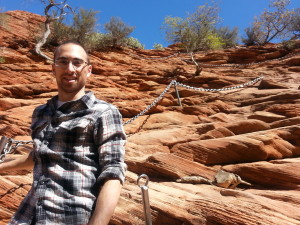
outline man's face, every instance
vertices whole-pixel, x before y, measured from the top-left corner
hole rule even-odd
[[[68,101],[77,99],[81,97],[85,94],[85,85],[88,77],[90,76],[92,67],[87,64],[87,55],[82,47],[71,43],[61,45],[57,51],[55,61],[52,67],[53,73],[56,79],[57,84],[58,88],[59,98],[62,101]]]

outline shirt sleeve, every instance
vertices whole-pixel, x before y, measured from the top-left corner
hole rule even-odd
[[[101,185],[105,179],[109,179],[116,178],[120,180],[123,185],[125,178],[125,174],[127,167],[124,161],[125,153],[125,147],[126,137],[122,123],[122,118],[117,108],[111,106],[110,109],[101,114],[100,118],[98,120],[97,127],[95,130],[95,141],[98,146],[99,160],[99,164],[101,169],[100,174],[97,180]]]
[[[42,120],[40,117],[42,116],[40,115],[42,111],[43,109],[44,111],[45,105],[41,105],[37,107],[36,107],[33,112],[32,114],[31,125],[30,127],[31,131],[31,137],[34,143],[33,146],[32,155],[34,162],[36,159],[36,145],[35,138],[38,128],[42,127],[48,121]]]

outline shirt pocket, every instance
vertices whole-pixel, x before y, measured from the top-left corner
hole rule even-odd
[[[91,137],[93,132],[92,125],[93,124],[91,119],[87,118],[84,118],[80,117],[82,118],[77,118],[60,123],[56,134],[55,135],[55,143],[65,143],[68,149],[69,148],[74,148],[74,146],[85,146],[90,145],[91,141]],[[71,152],[73,151],[69,150],[67,151]]]
[[[88,128],[92,121],[90,119],[84,118],[77,118],[75,119],[74,119],[67,121],[62,122],[59,126],[60,127],[70,131],[74,129],[84,129]]]

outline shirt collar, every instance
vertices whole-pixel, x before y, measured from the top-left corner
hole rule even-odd
[[[92,108],[94,102],[96,98],[95,97],[94,93],[90,91],[87,91],[86,94],[79,99],[74,101],[68,102],[67,102],[60,108],[65,108],[66,106],[72,108],[72,106],[79,105],[83,106],[87,108]],[[48,100],[48,104],[50,107],[52,111],[56,111],[57,109],[58,95],[57,95],[52,98]]]

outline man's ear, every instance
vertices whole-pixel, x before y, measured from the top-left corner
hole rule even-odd
[[[91,77],[90,76],[92,73],[92,67],[93,66],[89,65],[87,76],[87,77]]]

